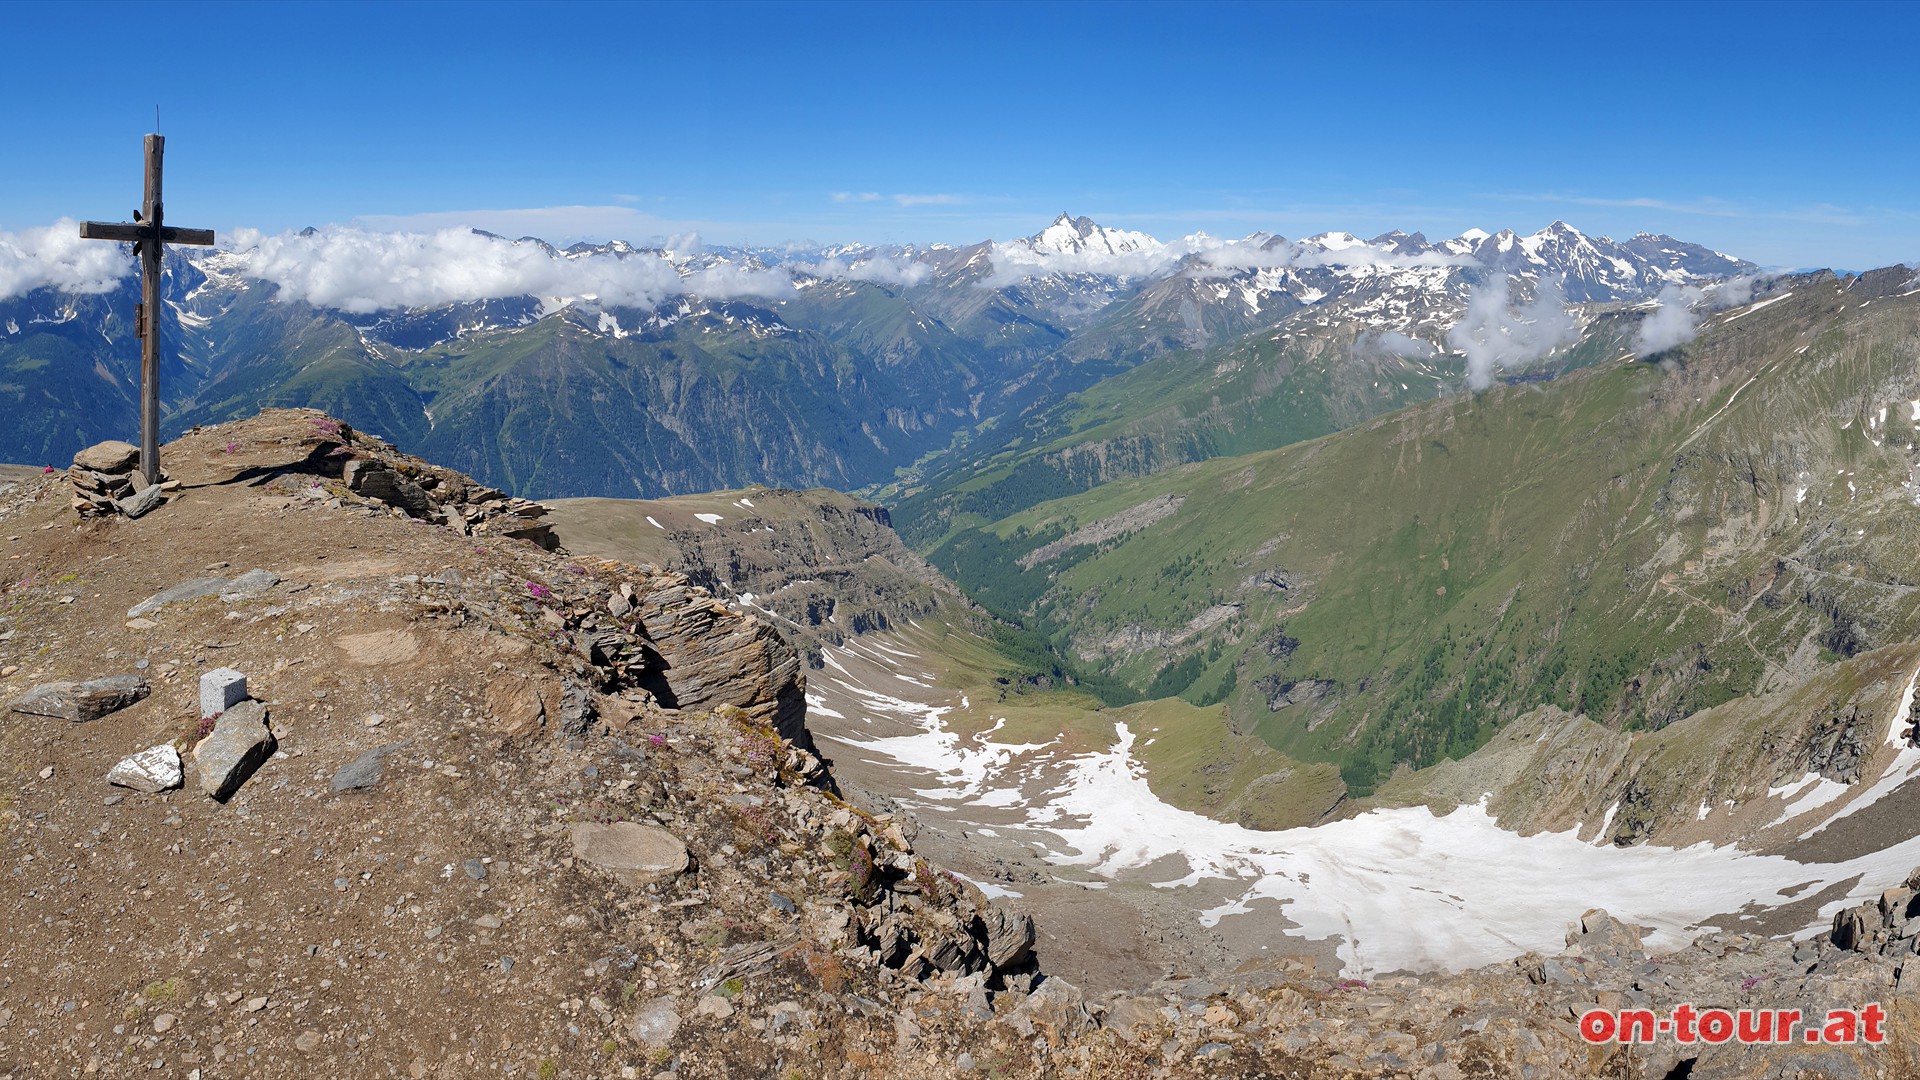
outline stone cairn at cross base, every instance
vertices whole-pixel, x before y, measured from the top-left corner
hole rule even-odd
[[[165,493],[179,487],[178,482],[163,477],[163,483],[149,486],[144,484],[140,449],[123,441],[106,441],[77,453],[67,474],[74,488],[73,508],[83,518],[121,516],[137,519],[165,501]]]

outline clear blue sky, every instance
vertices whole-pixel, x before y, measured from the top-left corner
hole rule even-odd
[[[1533,230],[1559,217],[1593,233],[1670,232],[1768,265],[1860,267],[1920,259],[1920,107],[1912,80],[1920,7],[1910,4],[1650,5],[853,4],[797,5],[14,5],[6,6],[5,141],[0,153],[0,229],[17,230],[63,217],[124,218],[139,199],[139,136],[152,129],[156,96],[168,142],[168,219],[181,225],[277,231],[309,224],[432,225],[456,220],[561,239],[699,232],[708,242],[961,241],[1031,234],[1062,209],[1153,234],[1421,230],[1438,239],[1471,228]],[[135,57],[149,33],[164,57],[157,81]]]

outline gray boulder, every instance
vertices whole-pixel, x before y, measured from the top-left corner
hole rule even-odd
[[[159,592],[128,609],[128,618],[138,618],[154,613],[169,605],[218,595],[223,601],[230,602],[258,597],[278,582],[277,576],[266,570],[256,569],[241,575],[237,578],[209,577],[191,579]]]
[[[219,802],[226,802],[274,752],[277,743],[266,722],[268,714],[264,705],[256,701],[245,701],[228,710],[218,720],[212,733],[194,748],[193,753],[204,793]]]
[[[91,721],[145,699],[150,693],[150,686],[144,678],[136,675],[122,675],[80,682],[60,682],[37,686],[9,706],[14,713],[62,718],[76,722]]]
[[[130,519],[138,518],[155,509],[165,501],[165,493],[161,485],[156,484],[147,486],[129,497],[116,501],[115,505],[122,515]]]

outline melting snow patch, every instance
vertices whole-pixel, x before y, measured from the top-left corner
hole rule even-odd
[[[860,708],[914,724],[920,730],[912,734],[871,739],[829,735],[824,736],[856,748],[877,752],[908,766],[933,772],[944,783],[941,787],[914,790],[917,796],[946,802],[961,801],[990,806],[1019,806],[1024,802],[1016,785],[989,787],[990,782],[1002,775],[1016,757],[1044,748],[1052,743],[1014,744],[990,742],[985,733],[964,740],[941,721],[951,707],[913,703],[859,687],[842,683],[859,701]]]
[[[837,719],[846,719],[843,714],[829,708],[818,698],[812,695],[807,695],[805,699],[809,712]]]
[[[953,876],[974,886],[982,892],[989,900],[1002,897],[1015,898],[1023,897],[1023,893],[987,882],[981,881],[953,871],[946,871]]]
[[[1778,788],[1769,788],[1768,797],[1778,797],[1790,791],[1792,795],[1778,817],[1769,823],[1769,827],[1781,824],[1793,818],[1824,806],[1850,791],[1850,785],[1828,779],[1817,773],[1809,772],[1800,780]]]
[[[699,520],[709,524],[717,524],[725,519],[721,515],[708,513],[698,513],[693,515]]]
[[[1530,949],[1550,953],[1561,947],[1569,914],[1597,906],[1652,929],[1649,949],[1673,949],[1691,940],[1702,917],[1756,903],[1780,902],[1782,888],[1815,878],[1823,885],[1863,875],[1847,903],[1859,903],[1920,859],[1920,836],[1846,864],[1813,865],[1702,844],[1684,848],[1594,846],[1568,831],[1524,836],[1502,829],[1480,802],[1438,817],[1425,807],[1380,810],[1322,826],[1263,833],[1167,806],[1148,789],[1142,768],[1130,755],[1134,735],[1121,723],[1113,750],[1073,760],[1068,783],[1050,793],[1050,806],[1029,816],[1059,816],[1055,831],[1076,850],[1052,858],[1108,877],[1170,857],[1185,858],[1191,872],[1171,886],[1213,877],[1247,883],[1242,896],[1201,915],[1208,927],[1265,899],[1281,904],[1301,937],[1343,939],[1338,952],[1349,975],[1404,968],[1451,971],[1505,960]]]
[[[648,523],[657,529],[665,529],[662,525],[649,514],[645,519]]]

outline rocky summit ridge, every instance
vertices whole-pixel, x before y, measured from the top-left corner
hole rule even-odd
[[[173,487],[140,516],[79,516],[65,473],[0,480],[0,859],[6,940],[0,942],[0,1075],[693,1077],[962,1076],[1905,1076],[1920,1074],[1920,1011],[1908,968],[1920,926],[1911,881],[1807,943],[1712,933],[1677,955],[1647,957],[1636,930],[1600,912],[1571,913],[1567,951],[1459,974],[1346,981],[1299,959],[1263,965],[1216,982],[1176,978],[1097,998],[1046,974],[1030,919],[915,854],[912,825],[841,801],[804,728],[804,665],[773,627],[669,570],[549,551],[538,504],[515,504],[314,411],[289,410],[190,432],[162,452]],[[1593,1005],[1668,1008],[1680,1002],[1818,1008],[1885,1001],[1893,1040],[1887,1047],[1590,1046],[1573,1019]]]

